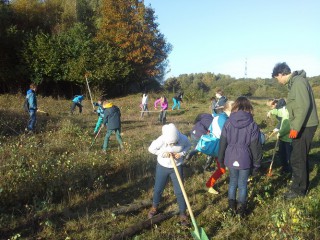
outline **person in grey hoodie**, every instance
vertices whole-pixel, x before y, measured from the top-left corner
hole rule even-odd
[[[248,179],[251,171],[253,168],[253,175],[257,172],[260,166],[262,155],[262,146],[260,142],[260,130],[258,126],[254,121],[252,116],[253,108],[249,100],[245,97],[242,96],[237,98],[232,107],[230,117],[225,123],[221,133],[220,142],[220,146],[218,155],[218,159],[221,168],[228,167],[230,179],[229,177],[228,197],[229,209],[233,214],[237,212],[243,217],[246,213],[246,207],[248,191],[247,186]],[[239,208],[236,212],[237,206],[237,189],[238,191],[238,202]]]
[[[148,214],[148,218],[151,218],[158,213],[158,206],[159,206],[161,197],[168,179],[170,176],[173,186],[175,195],[176,195],[179,207],[180,217],[180,221],[181,225],[185,226],[189,224],[185,213],[186,209],[186,204],[176,175],[174,170],[170,156],[172,155],[174,159],[179,173],[183,180],[183,166],[182,168],[183,158],[187,152],[190,148],[191,144],[188,138],[178,130],[174,124],[170,123],[163,126],[162,129],[162,135],[152,142],[148,149],[150,153],[157,155],[157,163],[156,170],[155,183],[153,197],[153,205]]]
[[[276,64],[273,70],[272,77],[277,79],[280,84],[287,85],[289,91],[287,99],[287,107],[289,114],[290,131],[289,136],[292,140],[292,151],[290,159],[290,162],[292,170],[292,183],[288,190],[284,195],[284,199],[291,199],[306,195],[309,187],[309,166],[308,155],[311,147],[311,143],[317,128],[319,121],[317,113],[317,109],[312,89],[306,77],[306,73],[304,70],[291,72],[291,68],[284,62]]]

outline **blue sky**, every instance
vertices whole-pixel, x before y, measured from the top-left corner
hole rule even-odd
[[[160,31],[165,35],[167,41],[172,44],[173,49],[169,56],[169,64],[167,78],[186,73],[204,73],[209,72],[227,74],[236,78],[241,78],[245,76],[245,67],[247,64],[247,78],[271,78],[271,73],[275,64],[279,62],[287,62],[292,70],[299,70],[304,69],[309,77],[320,75],[320,0],[314,0],[279,0],[267,0],[263,1],[253,0],[197,0],[144,0],[147,7],[150,3],[155,12]]]

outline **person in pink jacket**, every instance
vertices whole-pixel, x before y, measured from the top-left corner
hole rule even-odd
[[[154,107],[156,111],[157,109],[159,104],[160,104],[161,110],[159,116],[159,122],[163,124],[164,126],[166,123],[166,111],[168,108],[168,102],[165,96],[161,96],[161,97],[157,99],[154,103]]]

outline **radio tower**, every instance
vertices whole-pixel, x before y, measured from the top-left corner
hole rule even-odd
[[[245,60],[245,66],[244,79],[247,79],[247,57]]]

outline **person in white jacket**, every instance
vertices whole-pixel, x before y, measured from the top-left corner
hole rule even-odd
[[[148,149],[150,153],[157,155],[157,163],[156,170],[155,183],[153,197],[153,205],[151,209],[148,214],[148,218],[151,218],[158,213],[158,207],[160,203],[161,197],[165,187],[168,177],[170,177],[173,185],[175,196],[176,194],[178,205],[179,205],[180,221],[181,225],[185,226],[189,224],[185,213],[186,211],[186,205],[181,188],[180,188],[178,180],[174,171],[170,157],[171,153],[176,163],[177,168],[182,180],[183,178],[183,169],[182,165],[183,161],[183,158],[187,153],[191,146],[191,144],[187,136],[186,136],[179,131],[174,124],[170,123],[162,127],[162,135],[152,142]]]
[[[150,114],[148,108],[148,94],[146,93],[144,93],[142,97],[142,101],[141,104],[142,108],[141,111],[142,109],[141,114],[141,118],[143,117],[145,112],[149,115]]]

